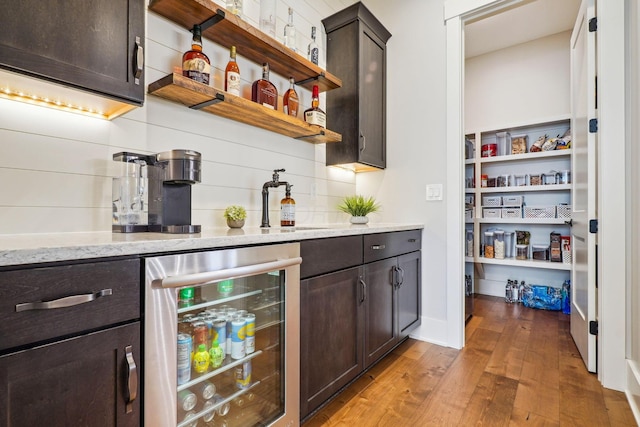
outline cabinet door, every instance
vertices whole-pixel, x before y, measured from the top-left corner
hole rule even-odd
[[[141,46],[144,41],[144,10],[146,2],[139,0],[70,0],[51,2],[36,0],[8,0],[3,3],[3,15],[11,18],[3,20],[3,29],[0,33],[0,67],[16,72],[33,76],[127,101],[140,106],[144,99],[144,80],[141,74],[136,81],[134,69],[137,37]]]
[[[361,281],[361,266],[301,281],[301,323],[300,327],[301,363],[301,419],[307,415],[359,374],[363,369],[362,352],[363,316],[363,291]]]
[[[397,258],[390,258],[365,265],[365,281],[366,285],[365,300],[365,369],[389,351],[397,343],[394,287],[392,283],[392,274],[397,262]]]
[[[363,163],[381,168],[386,168],[386,81],[385,44],[365,25],[361,25],[362,29],[360,36],[360,50],[361,60],[360,64],[359,97],[360,125],[359,134],[360,142],[359,161]]]
[[[45,425],[49,427],[64,426],[126,426],[140,426],[140,399],[136,398],[132,404],[131,411],[127,413],[126,399],[130,383],[133,391],[139,390],[137,372],[134,371],[130,382],[128,378],[129,369],[125,348],[131,345],[134,362],[140,364],[140,331],[138,322],[7,355],[0,357],[0,427],[34,426]]]
[[[421,253],[418,251],[403,255],[398,258],[398,266],[400,278],[400,283],[397,289],[398,313],[398,331],[399,339],[405,338],[414,329],[421,324]]]

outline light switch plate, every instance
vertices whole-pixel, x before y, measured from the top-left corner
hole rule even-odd
[[[426,187],[426,200],[429,201],[439,201],[443,200],[443,185],[441,184],[427,184]]]

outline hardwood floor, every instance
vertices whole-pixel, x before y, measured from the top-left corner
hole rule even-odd
[[[501,298],[476,295],[474,315],[466,326],[467,345],[460,351],[410,339],[406,341],[305,423],[304,427],[329,426],[481,426],[637,426],[624,394],[601,387],[595,375],[587,372],[570,335],[569,316],[557,312],[529,309],[519,305],[506,304]]]

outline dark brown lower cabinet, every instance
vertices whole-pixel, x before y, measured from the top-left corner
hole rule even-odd
[[[364,265],[365,272],[364,279],[366,287],[365,305],[366,309],[365,332],[365,368],[368,367],[393,348],[397,341],[397,326],[395,316],[395,290],[392,281],[393,268],[397,265],[396,258],[390,258]]]
[[[110,426],[127,427],[140,425],[140,399],[134,399],[129,412],[126,406],[129,391],[138,389],[137,378],[139,365],[134,369],[127,360],[128,350],[133,361],[140,362],[140,323],[136,322],[18,352],[0,357],[0,427],[45,426],[49,427],[88,426]]]
[[[389,352],[403,340],[421,323],[421,229],[409,231],[301,241],[302,262],[300,343],[301,347],[301,419],[308,418],[312,413]]]
[[[363,354],[361,344],[361,338],[363,333],[364,315],[361,267],[357,267],[304,280],[301,283],[301,373],[301,414],[303,418],[329,398],[363,371]]]

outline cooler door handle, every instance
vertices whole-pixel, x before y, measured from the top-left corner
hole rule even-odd
[[[103,289],[103,290],[90,294],[74,295],[50,301],[41,302],[43,301],[36,302],[20,303],[15,306],[15,311],[17,312],[33,310],[45,310],[62,308],[74,306],[93,301],[101,297],[112,295],[112,289]]]
[[[138,381],[137,367],[134,359],[132,351],[132,346],[125,346],[125,353],[128,370],[127,373],[127,392],[126,413],[131,413],[133,410],[133,403],[137,397]]]
[[[360,151],[363,152],[366,150],[366,138],[364,134],[360,130],[360,137],[362,142],[361,146]]]
[[[302,257],[293,257],[264,263],[200,273],[168,277],[161,280],[161,286],[164,288],[174,288],[192,285],[199,285],[211,282],[224,280],[228,279],[246,277],[268,272],[278,270],[298,264],[302,263]]]

